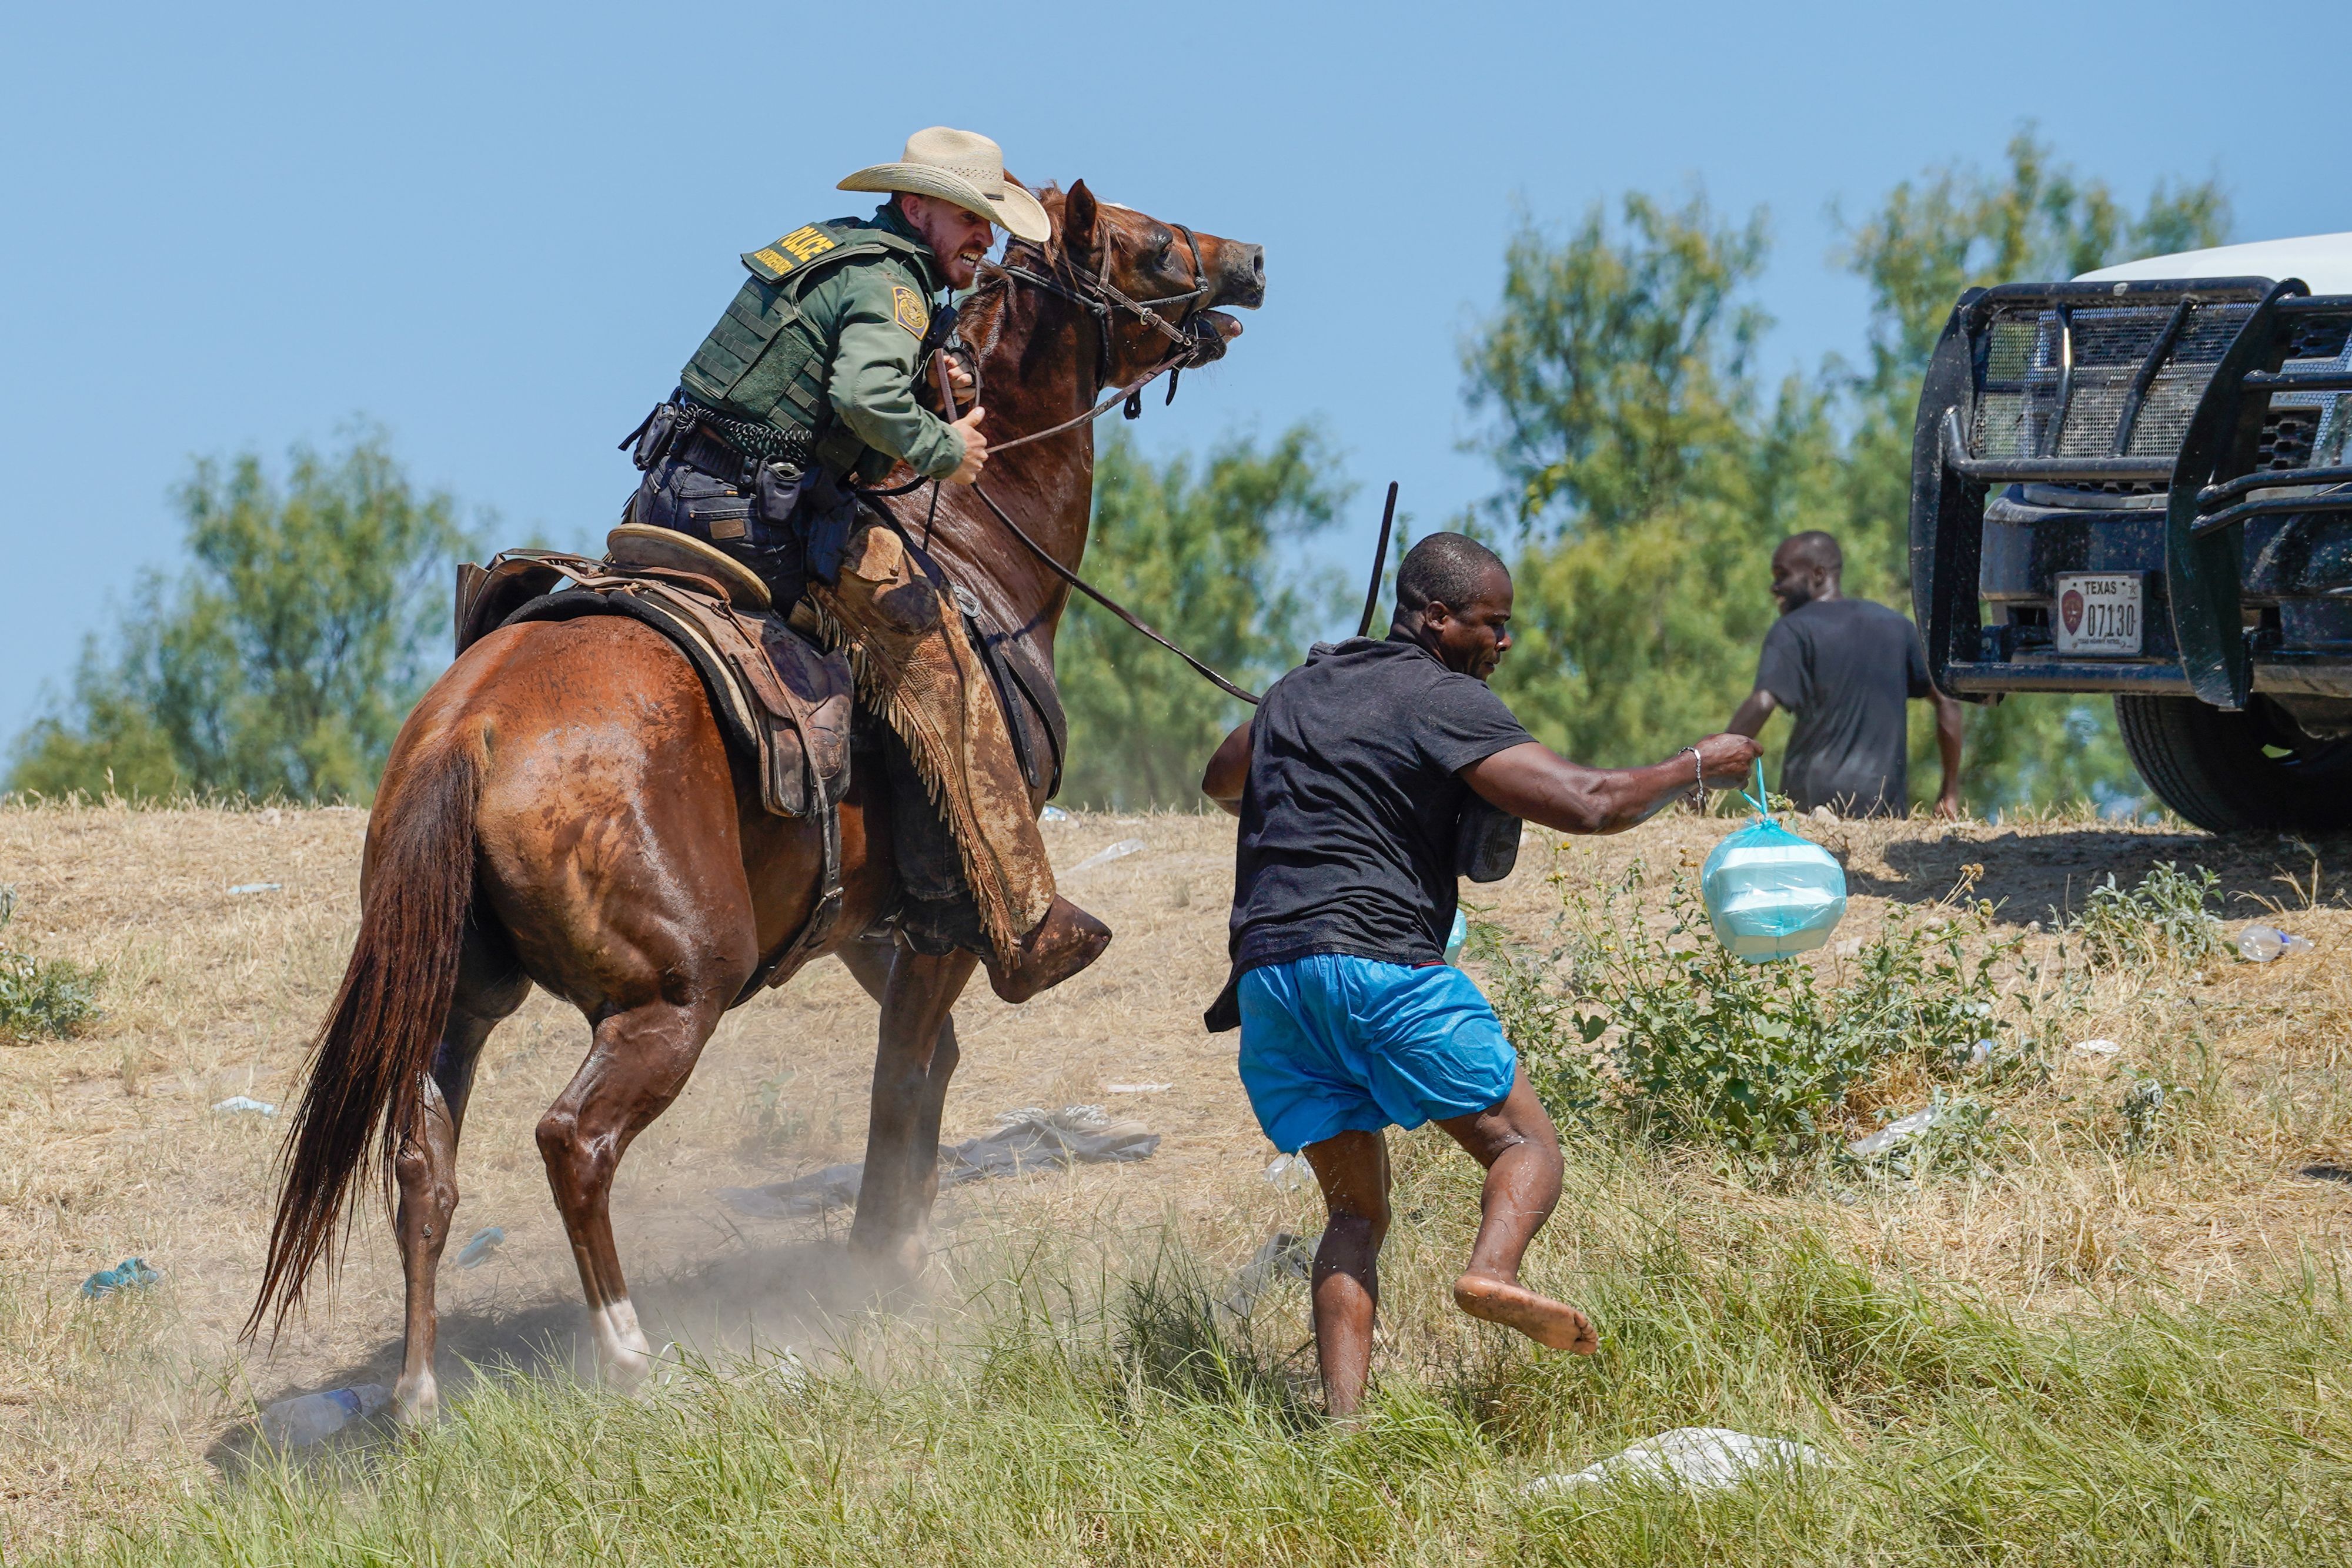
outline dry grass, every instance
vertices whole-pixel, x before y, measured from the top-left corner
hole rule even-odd
[[[153,1514],[174,1495],[215,1487],[227,1434],[260,1397],[389,1375],[397,1360],[399,1289],[386,1228],[368,1216],[331,1303],[268,1353],[243,1354],[233,1341],[257,1275],[278,1124],[208,1110],[232,1093],[284,1103],[355,927],[360,811],[0,808],[0,880],[19,889],[18,945],[104,967],[103,1019],[84,1038],[0,1049],[0,1550]],[[2112,1095],[2112,1062],[2063,1059],[2054,1082],[2013,1108],[2027,1150],[1995,1176],[1861,1194],[1763,1192],[1705,1160],[1591,1151],[1535,1269],[1562,1289],[1657,1239],[1575,1220],[1579,1195],[1648,1182],[1689,1249],[1724,1257],[1756,1226],[1806,1227],[1869,1270],[1974,1292],[2029,1315],[2070,1313],[2140,1291],[2211,1303],[2343,1255],[2352,1238],[2352,1186],[2297,1174],[2312,1166],[2352,1167],[2352,926],[2341,848],[2213,840],[2063,818],[2018,825],[1803,824],[1849,859],[1855,924],[1885,901],[1939,898],[1973,864],[2008,922],[2044,920],[2112,870],[2127,885],[2159,859],[2213,868],[2234,921],[2276,901],[2320,949],[2311,958],[2102,984],[2078,1031],[2123,1042],[2118,1060],[2199,1088],[2165,1150],[2132,1158],[2082,1129]],[[1216,1265],[1239,1261],[1274,1226],[1309,1222],[1306,1202],[1258,1181],[1266,1153],[1232,1076],[1230,1039],[1203,1036],[1197,1015],[1222,978],[1231,833],[1223,818],[1084,818],[1047,831],[1065,866],[1120,838],[1141,837],[1148,851],[1076,875],[1068,890],[1120,933],[1096,970],[1016,1013],[977,990],[958,1009],[966,1054],[947,1113],[950,1139],[1019,1104],[1109,1101],[1166,1134],[1151,1162],[953,1195],[936,1293],[944,1301],[1035,1237],[1109,1248],[1164,1218]],[[822,1345],[867,1320],[825,1223],[744,1220],[709,1195],[858,1154],[874,1015],[845,971],[829,964],[729,1017],[683,1099],[634,1148],[618,1181],[615,1225],[653,1333],[717,1351],[776,1341]],[[467,1359],[560,1364],[571,1356],[579,1291],[530,1134],[585,1044],[578,1017],[539,996],[491,1039],[467,1134],[457,1236],[497,1223],[509,1241],[487,1267],[444,1273],[445,1366]],[[1562,845],[1535,834],[1512,881],[1473,894],[1507,930],[1532,938],[1559,906],[1546,873],[1599,882],[1639,853],[1655,868],[1695,863],[1729,823],[1676,815],[1615,840]],[[1387,1364],[1460,1366],[1520,1353],[1443,1309],[1444,1238],[1402,1245],[1384,1301]],[[165,1279],[142,1298],[88,1304],[74,1292],[83,1275],[138,1254]],[[1424,1134],[1402,1149],[1466,1222],[1470,1168]],[[1284,1301],[1268,1333],[1300,1336],[1299,1302]],[[1873,1100],[1916,1103],[1914,1083],[1874,1083]],[[1112,1097],[1110,1082],[1171,1082],[1165,1092]],[[763,1124],[761,1088],[789,1072],[772,1099],[787,1113]]]

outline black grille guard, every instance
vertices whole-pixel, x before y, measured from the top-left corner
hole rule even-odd
[[[2352,484],[2352,466],[2310,465],[2276,430],[2279,395],[2352,392],[2352,296],[2313,297],[2300,279],[2243,278],[2008,285],[1963,294],[1930,358],[1915,426],[1909,538],[1914,607],[1937,685],[1950,692],[1948,670],[1976,660],[1981,629],[1979,592],[1986,492],[1994,485],[2033,483],[2161,489],[2165,496],[2164,568],[2179,667],[2138,670],[2135,680],[2188,690],[2220,708],[2243,708],[2253,685],[2240,599],[2241,525],[2273,514],[2352,514],[2352,491],[2286,496],[2268,492]]]

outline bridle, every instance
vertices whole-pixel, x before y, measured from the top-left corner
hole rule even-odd
[[[1171,378],[1165,402],[1172,402],[1183,370],[1211,364],[1225,353],[1225,339],[1200,312],[1213,291],[1195,235],[1188,226],[1171,223],[1164,225],[1182,236],[1192,259],[1193,287],[1178,293],[1142,299],[1131,298],[1109,280],[1112,247],[1105,243],[1097,272],[1089,277],[1071,263],[1066,252],[1056,256],[1028,242],[1012,241],[1003,262],[984,264],[988,277],[978,286],[1025,284],[1074,304],[1095,317],[1097,343],[1097,388],[1111,383],[1113,328],[1122,312],[1170,340],[1170,349],[1146,373],[1080,414],[1055,426],[990,446],[992,453],[1047,438],[1087,423],[1122,402],[1129,420],[1140,416],[1142,388],[1164,373]],[[1163,308],[1182,304],[1172,321]],[[1025,263],[1033,254],[1042,267]]]
[[[1169,340],[1171,349],[1144,374],[1073,418],[1042,431],[989,445],[990,455],[1058,434],[1088,423],[1123,402],[1128,420],[1140,416],[1142,389],[1163,373],[1171,377],[1166,402],[1172,403],[1181,370],[1213,363],[1225,352],[1225,337],[1200,313],[1212,290],[1193,231],[1182,225],[1167,225],[1183,236],[1192,257],[1193,288],[1147,299],[1135,299],[1109,281],[1111,246],[1103,244],[1101,264],[1091,278],[1076,269],[1065,253],[1057,257],[1025,241],[1008,245],[1005,262],[984,264],[989,276],[973,289],[1025,283],[1092,313],[1097,329],[1097,388],[1110,382],[1112,329],[1121,311]],[[1160,633],[1084,579],[1034,539],[979,483],[971,489],[1004,528],[1059,580],[1097,602],[1133,630],[1172,653],[1226,694],[1255,706],[1260,699]],[[888,490],[862,490],[860,495],[889,517],[884,499],[931,483],[935,509],[940,482],[918,479]],[[1045,271],[1013,259],[1015,245],[1037,256]],[[950,418],[955,417],[954,399],[941,379]],[[1180,304],[1185,308],[1171,320],[1161,309]]]

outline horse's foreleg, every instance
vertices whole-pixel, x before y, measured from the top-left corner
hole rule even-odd
[[[394,1392],[394,1418],[410,1425],[426,1423],[437,1415],[436,1279],[458,1198],[456,1178],[457,1148],[479,1052],[496,1024],[522,1003],[530,986],[518,971],[494,980],[477,977],[484,964],[478,943],[470,942],[461,962],[461,982],[424,1087],[417,1124],[410,1129],[394,1163],[399,1195],[394,1223],[406,1282],[404,1364]]]
[[[878,1049],[872,1087],[867,1153],[850,1244],[909,1277],[921,1268],[927,1248],[929,1219],[936,1194],[938,1138],[947,1085],[960,1057],[950,1012],[978,961],[961,951],[932,958],[901,947],[893,956],[883,990]]]
[[[610,1187],[619,1162],[632,1139],[677,1097],[734,990],[730,988],[681,1004],[660,999],[598,1019],[591,1051],[573,1079],[539,1124],[536,1136],[583,1281],[600,1371],[610,1380],[631,1383],[651,1368],[651,1350],[630,1299],[613,1237],[609,1210]]]

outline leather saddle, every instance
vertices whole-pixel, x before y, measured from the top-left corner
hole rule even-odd
[[[846,657],[824,652],[772,610],[765,585],[745,567],[706,544],[670,530],[624,524],[608,537],[609,558],[601,561],[564,552],[528,549],[503,551],[486,567],[459,567],[456,620],[457,653],[497,627],[526,622],[568,620],[593,614],[625,614],[664,633],[695,666],[728,739],[754,763],[767,810],[796,819],[829,811],[847,791],[855,686]]]
[[[608,535],[608,559],[600,560],[565,552],[523,549],[501,552],[485,567],[465,562],[458,567],[455,617],[457,653],[503,625],[611,614],[627,615],[664,634],[697,669],[723,735],[754,767],[765,809],[777,816],[816,819],[822,837],[821,896],[800,934],[756,969],[734,1004],[788,977],[830,937],[843,898],[839,805],[850,783],[852,728],[856,711],[853,674],[845,655],[823,651],[785,618],[775,613],[765,585],[746,568],[709,545],[670,530],[625,524]]]

